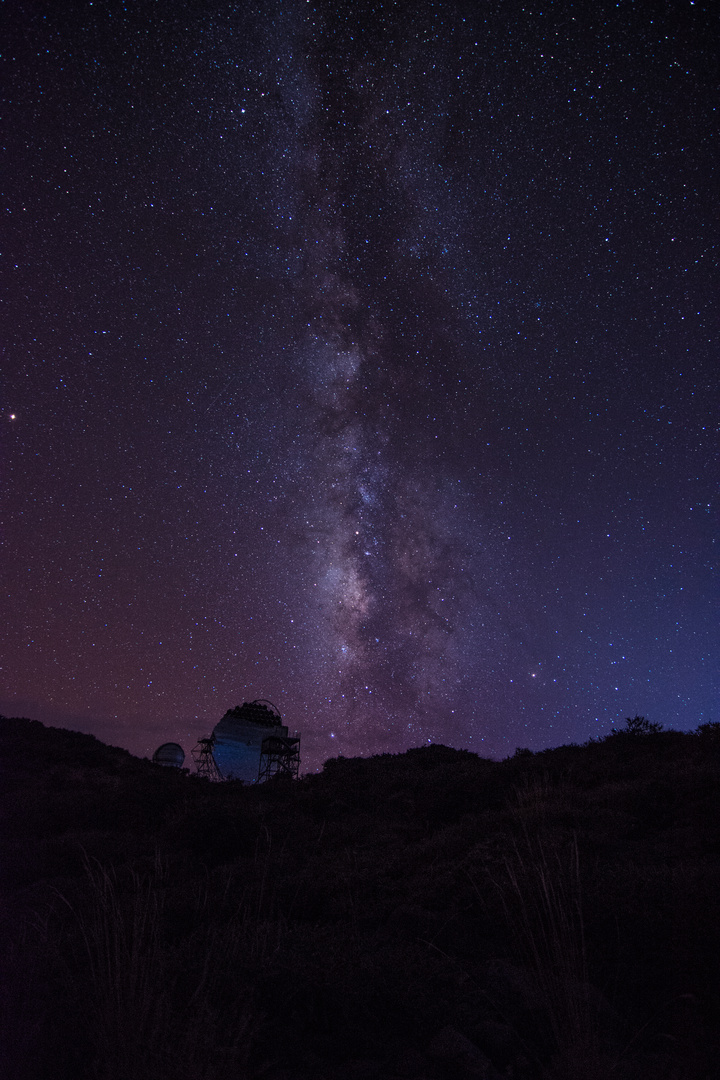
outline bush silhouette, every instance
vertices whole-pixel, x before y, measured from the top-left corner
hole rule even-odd
[[[716,741],[720,741],[720,722],[715,721],[711,721],[698,726],[695,733],[704,739]]]
[[[611,733],[611,737],[619,735],[630,736],[639,736],[656,734],[660,732],[664,729],[660,723],[649,721],[644,717],[637,715],[633,718],[627,717],[624,729],[614,729]]]

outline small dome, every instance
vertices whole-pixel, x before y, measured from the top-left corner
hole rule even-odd
[[[182,747],[178,744],[170,742],[162,744],[154,753],[152,761],[160,765],[178,768],[182,767],[185,759],[185,755]]]

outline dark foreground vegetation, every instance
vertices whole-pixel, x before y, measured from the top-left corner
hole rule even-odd
[[[707,725],[690,734],[661,731],[638,721],[601,742],[534,753],[522,751],[500,764],[439,745],[370,759],[333,759],[318,776],[248,788],[236,783],[216,784],[154,765],[85,736],[23,720],[0,719],[1,794],[0,1075],[8,1080],[485,1080],[501,1076],[524,1080],[703,1080],[720,1076],[720,725]]]

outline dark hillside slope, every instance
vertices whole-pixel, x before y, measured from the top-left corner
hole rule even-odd
[[[1,894],[0,1074],[13,1080],[353,1080],[459,1080],[482,1077],[650,1080],[709,1080],[720,1075],[720,738],[712,725],[692,734],[642,731],[494,762],[440,745],[368,759],[332,759],[317,776],[255,787],[214,783],[154,765],[86,736],[4,718],[0,722]]]

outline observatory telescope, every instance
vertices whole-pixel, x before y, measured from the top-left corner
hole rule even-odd
[[[223,777],[227,779],[239,779],[247,783],[261,782],[279,776],[294,779],[298,777],[300,758],[300,737],[296,734],[289,738],[287,726],[283,725],[280,713],[272,703],[263,698],[228,710],[213,730],[212,756]]]

